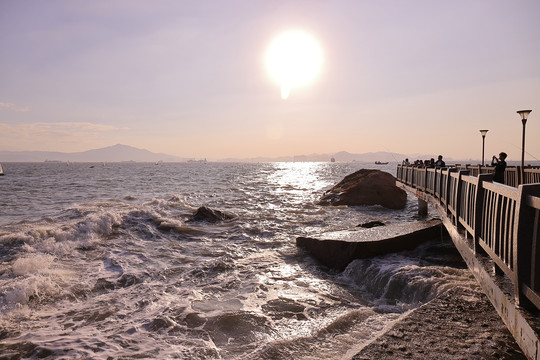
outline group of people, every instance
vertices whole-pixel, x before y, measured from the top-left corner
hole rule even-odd
[[[495,167],[494,171],[494,175],[493,182],[504,183],[504,173],[507,165],[505,159],[507,158],[507,154],[504,152],[499,153],[499,157],[493,156],[492,159],[491,165]],[[445,167],[445,162],[442,155],[439,155],[437,161],[433,158],[429,160],[415,160],[412,165],[407,157],[404,161],[403,159],[402,165],[407,166],[412,166],[420,168],[426,168]]]
[[[412,165],[413,167],[424,168],[446,167],[446,165],[442,155],[439,155],[437,161],[433,158],[429,160],[415,160]],[[404,161],[403,159],[402,165],[409,166],[411,166],[411,164],[408,159],[407,157]]]

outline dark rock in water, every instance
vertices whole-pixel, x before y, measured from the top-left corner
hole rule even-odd
[[[96,282],[94,286],[93,291],[98,292],[105,292],[111,290],[113,290],[115,287],[113,283],[109,281],[104,278],[99,278]]]
[[[191,313],[187,315],[186,316],[184,320],[184,321],[188,328],[194,328],[198,327],[202,325],[207,321],[204,317],[197,313]]]
[[[378,170],[362,169],[352,174],[348,175],[340,182],[325,193],[319,202],[320,205],[348,205],[352,206],[363,205],[379,205],[391,209],[401,209],[406,206],[407,196],[405,190],[396,186],[396,180],[391,174]]]
[[[269,330],[270,324],[266,317],[252,313],[243,311],[239,312],[228,312],[209,318],[203,327],[204,331],[209,334],[212,340],[216,345],[221,346],[225,344],[244,344],[261,339],[255,330],[262,329]]]
[[[150,322],[143,325],[143,326],[146,330],[155,332],[175,326],[174,325],[174,323],[169,319],[165,317],[159,317],[154,319]]]
[[[266,304],[262,305],[262,309],[267,313],[274,319],[291,318],[295,318],[298,320],[305,320],[307,319],[304,313],[305,309],[305,305],[299,304],[293,300],[280,298],[280,299],[269,300]]]
[[[204,206],[197,209],[193,216],[187,221],[192,222],[206,222],[215,223],[227,220],[230,220],[234,218],[234,216],[220,211],[211,209],[205,206]]]
[[[142,282],[142,280],[131,274],[123,274],[118,280],[117,285],[122,288],[125,288]]]
[[[367,228],[371,228],[381,226],[385,226],[386,224],[380,221],[375,220],[373,221],[368,222],[358,225],[358,227]]]

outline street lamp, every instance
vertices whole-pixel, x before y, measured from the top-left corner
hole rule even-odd
[[[524,164],[525,144],[525,130],[527,118],[530,113],[533,110],[520,110],[516,112],[521,116],[523,126],[522,145],[522,150],[521,165],[522,169],[524,168]]]
[[[482,150],[482,166],[484,166],[484,158],[485,142],[485,137],[488,131],[489,130],[480,130],[480,132],[482,136],[483,141]]]

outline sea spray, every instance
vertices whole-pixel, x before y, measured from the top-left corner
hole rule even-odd
[[[466,286],[475,280],[465,267],[463,261],[456,262],[456,254],[449,239],[436,240],[420,245],[417,249],[396,254],[390,254],[373,258],[353,260],[341,275],[341,280],[352,282],[361,289],[365,296],[370,299],[375,305],[388,311],[395,307],[398,312],[414,308],[431,300],[452,287],[460,285]],[[453,266],[444,266],[443,261],[447,262]]]

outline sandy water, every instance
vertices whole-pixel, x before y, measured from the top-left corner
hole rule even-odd
[[[414,221],[417,208],[413,197],[405,210],[387,210],[377,206],[353,207],[321,207],[315,203],[324,191],[347,175],[361,168],[381,168],[395,175],[395,165],[381,166],[356,163],[271,163],[251,164],[229,163],[111,163],[107,164],[57,163],[3,163],[6,176],[0,178],[0,358],[73,358],[286,359],[350,359],[358,349],[375,338],[405,312],[417,307],[449,289],[475,283],[470,273],[455,261],[455,254],[447,242],[437,239],[414,251],[352,262],[342,274],[325,268],[295,246],[295,237],[350,228],[375,218],[388,223]],[[202,205],[234,216],[231,220],[218,223],[190,222],[190,217]]]

